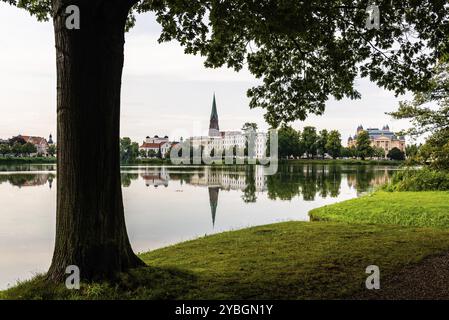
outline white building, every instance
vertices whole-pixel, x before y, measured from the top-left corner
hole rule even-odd
[[[265,157],[267,140],[268,135],[266,133],[258,132],[225,131],[219,131],[219,124],[215,96],[214,95],[210,119],[209,132],[209,136],[201,136],[191,137],[187,139],[193,148],[203,147],[207,151],[212,151],[212,148],[225,156],[226,150],[230,150],[235,151],[234,155],[242,155],[246,146],[246,142],[250,140],[251,136],[254,140],[254,147],[253,151],[256,159],[261,159]]]
[[[155,136],[151,138],[152,137],[147,136],[145,140],[139,148],[139,150],[143,150],[147,152],[149,151],[153,151],[155,155],[160,154],[162,158],[166,158],[165,157],[167,153],[173,145],[177,144],[177,142],[170,142],[168,136],[160,137],[156,135]]]

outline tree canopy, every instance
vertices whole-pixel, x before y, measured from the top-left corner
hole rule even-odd
[[[356,77],[366,77],[381,87],[402,95],[406,90],[421,91],[428,88],[433,68],[438,60],[448,53],[449,10],[447,0],[378,0],[382,24],[378,30],[366,28],[368,0],[340,0],[290,1],[268,0],[263,1],[231,0],[224,1],[214,0],[122,0],[123,3],[134,5],[129,14],[129,26],[133,26],[135,14],[151,11],[156,14],[157,22],[163,27],[159,42],[178,40],[188,54],[199,54],[205,57],[205,66],[212,67],[226,66],[238,70],[246,67],[261,81],[260,85],[248,90],[251,108],[260,107],[266,109],[265,117],[268,123],[276,127],[281,123],[299,119],[303,120],[310,114],[323,114],[327,100],[331,97],[356,99],[362,97],[355,87]],[[49,19],[52,8],[52,0],[0,0],[25,9],[41,20]],[[93,10],[122,2],[73,0],[69,4],[81,4]]]
[[[424,134],[428,134],[426,144],[420,148],[417,160],[424,162],[431,161],[433,168],[449,170],[449,63],[445,62],[441,62],[435,69],[434,74],[430,83],[431,85],[429,89],[422,92],[416,93],[412,101],[401,102],[398,111],[391,113],[392,116],[397,119],[406,119],[411,121],[412,127],[404,133],[413,136],[418,136]],[[436,103],[436,106],[432,106],[431,103]]]

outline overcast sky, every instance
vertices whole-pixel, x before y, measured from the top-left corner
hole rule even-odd
[[[161,28],[150,13],[138,17],[136,27],[126,35],[125,60],[122,94],[121,136],[130,136],[133,140],[140,142],[148,135],[168,135],[176,139],[181,136],[198,135],[207,131],[213,93],[215,92],[221,130],[239,130],[244,122],[256,122],[263,131],[267,128],[261,109],[249,110],[246,90],[257,83],[253,76],[247,71],[236,73],[232,70],[204,68],[202,58],[183,54],[183,49],[176,42],[161,44],[156,43]],[[25,11],[0,3],[0,38],[2,42],[0,49],[0,138],[7,138],[17,134],[45,136],[56,132],[56,79],[54,42],[52,24],[38,22]],[[379,127],[388,123],[392,130],[398,131],[406,127],[408,123],[395,121],[384,113],[397,109],[399,98],[395,98],[394,94],[379,88],[365,79],[359,79],[356,86],[362,94],[362,100],[329,101],[324,116],[312,116],[304,122],[296,122],[291,125],[298,129],[310,124],[320,129],[339,129],[345,141],[355,130],[359,124],[369,127]]]

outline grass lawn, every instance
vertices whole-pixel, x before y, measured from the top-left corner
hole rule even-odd
[[[353,223],[394,224],[404,226],[441,228],[449,228],[449,192],[385,192],[379,191],[364,197],[358,198],[312,210],[309,214],[312,220],[329,221],[335,221]]]
[[[149,266],[123,275],[117,284],[83,284],[81,291],[69,291],[62,286],[55,287],[43,282],[41,277],[21,284],[0,294],[3,299],[187,299],[310,299],[344,298],[364,289],[366,266],[373,264],[380,266],[382,277],[392,273],[405,265],[417,263],[427,256],[447,252],[449,248],[449,230],[426,228],[403,227],[395,225],[351,224],[340,222],[286,222],[213,235],[146,253],[140,256]]]

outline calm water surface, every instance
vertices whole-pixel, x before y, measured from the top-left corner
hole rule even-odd
[[[204,235],[228,230],[289,220],[308,220],[308,211],[314,208],[356,197],[387,181],[397,168],[385,166],[307,165],[282,165],[275,176],[265,176],[263,167],[218,168],[214,167],[163,167],[145,166],[122,167],[122,182],[128,232],[135,252],[142,252]],[[25,166],[0,166],[0,290],[39,273],[45,272],[51,261],[55,230],[56,186],[57,182],[54,165],[29,165]]]

